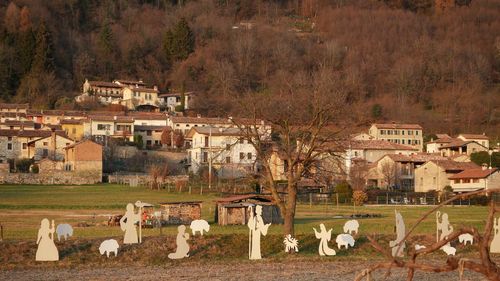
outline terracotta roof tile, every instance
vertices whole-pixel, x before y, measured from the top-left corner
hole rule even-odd
[[[479,134],[459,134],[459,136],[461,136],[467,139],[482,139],[486,140],[490,139],[485,135]]]
[[[485,178],[494,173],[498,171],[498,169],[497,168],[487,169],[480,168],[476,168],[474,169],[467,169],[457,174],[451,176],[449,179],[467,179],[474,178],[476,179]]]
[[[412,129],[421,130],[423,129],[420,125],[416,124],[408,124],[390,123],[385,123],[379,124],[375,123],[373,125],[380,129]]]

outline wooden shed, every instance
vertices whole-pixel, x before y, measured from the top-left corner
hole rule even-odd
[[[271,196],[250,194],[248,195],[241,195],[224,198],[216,200],[216,205],[215,220],[220,225],[246,225],[250,217],[250,211],[248,207],[251,206],[261,205],[263,210],[262,216],[265,223],[280,224],[284,223],[278,207]]]
[[[201,215],[202,201],[191,201],[189,202],[171,202],[159,203],[161,207],[162,216],[162,220],[169,224],[190,224],[194,220],[201,219]]]

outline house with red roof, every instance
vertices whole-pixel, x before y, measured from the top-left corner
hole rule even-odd
[[[466,192],[484,189],[500,188],[500,172],[498,168],[489,168],[485,166],[479,168],[467,169],[461,172],[456,174],[449,177],[450,185],[454,192]]]
[[[423,129],[420,125],[416,124],[408,124],[398,123],[392,122],[394,123],[376,123],[371,126],[368,132],[375,140],[384,140],[398,144],[407,145],[417,148],[420,152],[423,151]]]
[[[461,162],[455,161],[451,159],[445,160],[431,160],[416,168],[415,171],[415,192],[442,191],[445,187],[449,185],[449,177],[468,169],[472,169],[481,168],[473,162]]]

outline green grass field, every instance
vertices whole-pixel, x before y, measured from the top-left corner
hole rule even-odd
[[[109,227],[104,225],[109,214],[123,214],[127,203],[139,200],[154,204],[171,201],[203,201],[202,217],[212,224],[214,220],[215,199],[219,197],[216,193],[209,193],[204,195],[172,192],[165,190],[149,190],[142,187],[133,187],[114,185],[73,186],[38,186],[0,185],[0,222],[4,229],[4,240],[34,239],[42,218],[54,219],[57,223],[69,223],[73,225],[84,222],[90,225],[89,227],[75,227],[75,236],[93,238],[116,236],[123,235],[119,227]],[[312,235],[312,227],[318,227],[319,223],[324,223],[329,228],[334,228],[333,233],[340,233],[346,219],[334,219],[335,215],[349,215],[355,213],[369,213],[382,214],[381,218],[360,219],[360,232],[364,234],[394,234],[394,210],[401,211],[408,230],[416,221],[431,206],[366,206],[354,208],[350,206],[320,205],[298,205],[295,224],[297,236]],[[440,211],[448,213],[453,226],[457,229],[462,225],[474,226],[480,229],[484,226],[487,211],[487,207],[473,206],[447,206]],[[210,234],[247,234],[247,226],[219,226],[214,224],[211,228]],[[433,214],[417,228],[415,234],[433,234],[435,230],[435,215]],[[161,229],[161,234],[174,235],[176,230],[176,226],[168,226]],[[143,236],[155,236],[160,235],[160,229],[144,229]],[[273,225],[270,229],[270,234],[279,235],[282,230],[281,225]]]

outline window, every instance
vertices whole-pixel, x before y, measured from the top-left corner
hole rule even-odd
[[[405,135],[405,130],[402,130],[401,133],[403,135]]]
[[[209,137],[207,136],[205,136],[204,141],[204,145],[205,147],[209,147]]]
[[[250,152],[251,153],[247,153],[247,156],[248,160],[252,160],[252,153]]]
[[[47,157],[48,155],[48,149],[43,149],[42,154],[43,157]]]
[[[118,131],[127,132],[131,132],[131,126],[129,125],[116,125],[116,130]]]
[[[181,125],[177,124],[176,123],[176,127],[179,127]]]
[[[207,163],[208,161],[208,152],[203,152],[203,163]]]
[[[72,128],[72,134],[76,134],[76,128]]]
[[[43,142],[43,146],[48,146],[48,142]]]
[[[151,130],[147,130],[146,133],[147,136],[152,136],[152,131]]]
[[[230,144],[226,144],[226,150],[230,150],[231,146]]]
[[[409,130],[408,131],[408,135],[413,135],[413,131]]]
[[[243,152],[240,152],[239,158],[241,159],[239,160],[244,160],[245,156]]]
[[[8,141],[12,141],[12,137],[8,137]]]
[[[23,150],[27,149],[27,143],[22,143],[22,148]]]
[[[242,138],[240,138],[239,141],[240,144],[244,144],[244,139]]]
[[[419,131],[415,131],[415,135],[419,135]]]
[[[151,146],[152,142],[151,140],[147,140],[146,143],[147,146]]]
[[[463,183],[470,183],[471,181],[471,179],[465,179],[464,178]]]
[[[231,157],[227,156],[226,158],[226,162],[227,164],[231,163]]]
[[[405,144],[405,140],[403,138],[401,141],[401,144]]]
[[[66,143],[66,146],[69,146],[70,144],[71,143]]]
[[[383,135],[385,135],[385,130],[380,130],[380,134]]]
[[[479,183],[479,179],[473,179],[473,183]]]
[[[110,129],[110,125],[104,124],[98,124],[97,126],[97,130],[108,130]]]
[[[459,184],[460,183],[460,179],[455,179],[454,182],[455,184]]]
[[[8,143],[7,146],[7,150],[12,150],[12,143]]]

